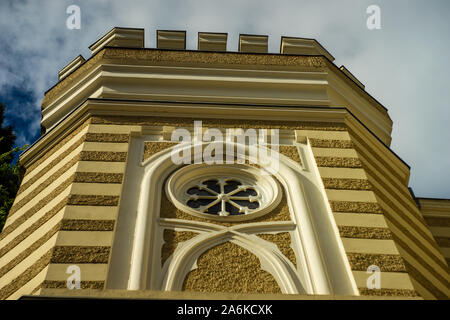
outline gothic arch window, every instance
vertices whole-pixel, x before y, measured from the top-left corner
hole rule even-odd
[[[116,289],[141,290],[182,290],[186,275],[197,267],[195,262],[203,252],[230,241],[257,256],[263,270],[273,275],[283,293],[330,294],[357,294],[357,290],[345,257],[334,222],[310,147],[301,143],[293,143],[303,153],[302,166],[279,153],[279,169],[273,176],[263,174],[260,167],[244,165],[176,165],[171,160],[171,148],[164,149],[143,162],[142,153],[146,137],[134,139],[127,163],[127,177],[124,184],[119,216],[107,286]],[[164,229],[185,233],[186,239],[171,255],[166,261],[162,261],[161,250],[164,243]],[[293,264],[275,245],[266,241],[273,234],[290,233],[297,266]],[[291,221],[265,221],[264,215],[270,213],[280,202],[284,193]],[[178,210],[198,219],[165,218],[160,216],[161,202],[166,196]],[[116,240],[127,237],[134,240],[130,243]],[[129,214],[137,213],[131,226]],[[224,142],[233,148],[237,145],[232,142]],[[265,233],[267,237],[258,237]]]

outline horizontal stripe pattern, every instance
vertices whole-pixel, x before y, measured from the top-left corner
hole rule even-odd
[[[360,253],[356,253],[348,252],[347,256],[352,270],[359,271],[366,271],[372,265],[378,266],[382,272],[406,272],[406,269],[403,258],[397,254],[380,254]]]
[[[404,264],[414,283],[418,282],[422,286],[415,289],[425,289],[437,298],[443,298],[449,295],[438,288],[445,287],[449,288],[448,281],[448,268],[439,256],[438,246],[429,232],[422,216],[418,210],[417,206],[408,190],[403,177],[403,173],[397,173],[397,169],[380,156],[374,156],[372,148],[356,134],[350,130],[351,137],[355,143],[355,147],[362,160],[364,169],[367,173],[367,177],[370,182],[390,228],[393,234],[393,238],[400,252],[404,258]],[[430,276],[422,276],[420,272],[415,272],[416,268],[424,269],[430,272]],[[440,272],[446,273],[441,277]]]
[[[388,228],[365,227],[347,226],[338,226],[339,232],[341,237],[349,238],[366,239],[375,239],[392,240],[392,234]]]
[[[109,256],[110,252],[110,247],[100,246],[55,246],[51,259],[51,263],[108,263]]]
[[[324,186],[327,189],[346,190],[368,190],[366,191],[372,190],[372,187],[369,181],[365,179],[333,178],[329,178],[323,177],[322,179]]]
[[[74,182],[83,183],[104,183],[121,184],[123,180],[123,174],[121,173],[111,173],[91,172],[75,172]]]
[[[68,289],[67,282],[68,281],[53,280],[46,280],[42,283],[41,287],[44,289]],[[94,289],[99,290],[104,288],[105,282],[106,281],[80,281],[80,289]]]
[[[379,289],[357,288],[359,289],[360,295],[365,296],[373,296],[392,297],[396,296],[405,297],[417,297],[421,296],[416,292],[418,291],[407,289],[384,289],[386,288],[380,289]]]
[[[50,150],[46,151],[45,154],[27,167],[27,175],[28,175],[46,161],[47,159],[68,147],[73,149],[73,146],[69,142],[75,137],[80,134],[84,136],[86,131],[88,131],[84,129],[90,124],[90,118],[84,122],[84,123],[80,125],[74,130],[59,142],[53,146],[52,146]],[[81,141],[85,138],[80,138],[76,141]]]
[[[92,206],[117,206],[119,202],[119,196],[101,195],[82,195],[72,194],[74,195],[70,195],[67,204],[69,205]]]
[[[311,147],[320,148],[341,148],[346,149],[353,148],[353,144],[351,140],[341,140],[327,139],[309,138],[309,140]]]
[[[333,201],[329,200],[330,206],[333,212],[343,212],[366,213],[371,213],[382,214],[383,212],[380,206],[376,203],[370,202],[348,201]]]
[[[7,282],[0,290],[0,297],[4,299],[10,297],[15,299],[24,294],[38,293],[43,288],[50,287],[48,282],[42,285],[50,265],[60,265],[60,262],[107,265],[109,257],[112,233],[114,229],[120,190],[116,188],[113,195],[87,195],[69,194],[74,186],[86,185],[83,191],[100,184],[113,186],[122,184],[125,166],[115,168],[115,163],[125,162],[127,154],[125,145],[129,142],[129,134],[114,134],[92,133],[85,126],[56,145],[60,150],[53,149],[29,166],[14,207],[11,211],[8,223],[0,235],[0,239],[5,245],[0,248],[0,258],[7,253],[8,261],[0,265],[0,277]],[[71,214],[72,219],[54,220],[63,218],[66,208],[95,208],[103,205],[108,211],[108,215],[100,214],[114,219],[100,219],[89,212],[80,212],[75,215]],[[84,234],[84,242],[95,242],[93,246],[61,245],[72,243],[72,239],[80,239],[76,233]],[[103,288],[105,274],[100,276],[99,281],[88,281],[83,285],[87,288]],[[49,245],[53,246],[42,259],[34,260],[34,256]],[[92,171],[79,171],[80,163],[88,164],[86,168],[92,167]],[[99,242],[93,240],[98,238],[96,231],[109,236]],[[101,172],[105,162],[112,163],[107,172]],[[62,199],[55,204],[54,199]],[[51,228],[43,232],[47,225]],[[28,262],[33,264],[26,269]],[[103,248],[102,242],[108,245]],[[36,221],[28,223],[32,218]],[[58,244],[54,248],[54,240]],[[67,179],[61,180],[66,175]],[[38,213],[40,217],[35,218]],[[24,228],[24,224],[29,224]]]
[[[63,219],[61,223],[61,230],[64,231],[114,231],[115,220],[101,220],[79,219]]]
[[[334,157],[326,157],[316,156],[315,158],[317,166],[320,167],[327,167],[348,168],[362,168],[362,166],[361,161],[357,158]]]
[[[96,151],[82,151],[80,155],[80,160],[83,161],[94,161],[115,162],[126,162],[127,152],[118,152]]]
[[[86,135],[85,141],[88,142],[95,142],[116,143],[128,143],[129,141],[129,134],[123,134],[103,133],[94,133],[88,132]]]
[[[28,268],[19,276],[14,279],[5,286],[0,289],[0,299],[2,300],[7,298],[23,286],[32,279],[49,264],[51,255],[53,250],[50,250],[42,256],[39,260]]]

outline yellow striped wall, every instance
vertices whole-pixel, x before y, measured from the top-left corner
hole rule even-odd
[[[338,133],[325,131],[321,132],[302,132],[307,137],[318,166],[322,180],[342,241],[357,286],[361,295],[370,296],[414,296],[418,295],[406,270],[401,256],[376,197],[363,165],[362,161],[354,147],[353,141],[347,131]],[[367,271],[370,265],[377,265],[380,269],[380,289],[367,289],[367,279],[373,274]]]
[[[445,199],[418,198],[417,201],[421,212],[432,234],[433,235],[440,250],[446,260],[448,266],[450,262],[450,200]]]
[[[16,299],[25,294],[45,294],[46,290],[65,289],[68,276],[66,270],[72,264],[81,268],[81,288],[103,289],[105,285],[127,156],[130,131],[141,131],[142,125],[155,126],[193,125],[188,119],[115,117],[92,117],[45,152],[43,157],[28,165],[20,189],[0,238],[0,299]],[[441,252],[448,258],[448,248],[441,245],[447,240],[440,240],[441,246],[437,245],[433,236],[448,235],[440,226],[431,226],[431,232],[396,168],[372,151],[372,146],[342,125],[320,123],[285,126],[281,128],[296,130],[298,134],[305,136],[312,149],[348,260],[361,296],[420,296],[424,298],[449,298],[449,279],[447,263]],[[218,127],[268,127],[267,123],[260,122],[205,119],[203,125]],[[369,275],[366,271],[369,265],[378,265],[381,270],[381,289],[367,289],[366,282]],[[278,122],[271,127],[282,127]]]
[[[434,298],[441,299],[446,299],[450,298],[449,269],[443,257],[414,200],[409,191],[401,174],[397,172],[396,167],[375,149],[374,145],[378,143],[378,148],[382,144],[378,141],[370,142],[362,137],[354,128],[349,128],[349,132],[352,142],[361,162],[361,166],[365,173],[367,178],[371,185],[371,189],[375,196],[378,208],[378,212],[382,214],[389,229],[396,247],[403,260],[406,272],[410,275],[414,288],[423,298],[430,299]]]
[[[99,134],[88,121],[46,152],[45,156],[28,166],[20,188],[0,238],[0,299],[16,299],[23,295],[38,294],[44,288],[66,288],[66,282],[70,274],[66,273],[68,266],[76,264],[81,270],[81,287],[102,289],[106,278],[108,262],[123,177],[128,146],[129,134]]]

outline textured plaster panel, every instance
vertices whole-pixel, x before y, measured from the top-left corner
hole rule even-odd
[[[295,121],[289,122],[285,121],[265,120],[256,120],[218,119],[212,119],[207,118],[195,120],[202,120],[203,127],[228,128],[239,128],[246,129],[251,128],[256,129],[263,128],[286,129],[291,129],[295,130],[299,129],[337,131],[345,131],[346,127],[345,124],[326,122],[303,122]],[[194,124],[194,119],[192,118],[155,117],[146,117],[102,116],[95,116],[91,118],[92,123],[98,125],[102,124],[107,125],[115,124],[130,125],[161,126],[178,126],[182,125],[188,127],[192,127]]]
[[[80,155],[80,160],[83,161],[95,161],[116,162],[122,162],[126,161],[127,153],[128,152],[108,152],[102,151],[104,152],[96,151],[82,151]]]
[[[121,173],[109,173],[89,172],[75,172],[74,182],[83,183],[110,183],[121,184],[123,179],[123,174]]]
[[[78,266],[81,271],[81,280],[86,281],[104,281],[106,277],[107,271],[107,264],[79,264]],[[55,280],[57,281],[59,280],[66,281],[69,276],[66,272],[68,267],[73,264],[50,264],[48,270],[47,274],[46,279],[51,281]]]
[[[91,142],[112,143],[128,143],[129,141],[130,135],[128,134],[124,134],[102,133],[92,133],[88,132],[85,137],[85,141],[86,143]]]
[[[81,195],[90,195],[94,194],[99,195],[104,195],[111,196],[120,195],[121,189],[122,188],[121,184],[114,184],[108,183],[110,184],[100,183],[72,183],[71,193]]]
[[[353,148],[353,144],[351,140],[345,140],[327,139],[323,139],[309,138],[310,145],[314,148],[312,149],[330,148],[337,149],[351,149]]]
[[[80,172],[91,172],[118,173],[124,173],[125,171],[126,163],[118,162],[107,162],[107,163],[99,161],[80,161],[78,164],[77,171]]]
[[[76,195],[70,195],[68,201],[67,205],[95,206],[117,206],[119,201],[119,196],[96,195],[78,195],[74,194]]]
[[[392,235],[389,229],[387,228],[360,227],[350,226],[338,226],[339,231],[341,237],[350,238],[373,239],[377,239],[392,240]]]
[[[117,215],[118,210],[117,206],[71,206],[66,206],[64,218],[67,219],[77,219],[106,220],[115,219]]]
[[[118,62],[123,62],[127,61],[134,64],[151,63],[180,63],[187,64],[196,63],[209,65],[230,65],[229,68],[234,65],[238,68],[247,65],[256,67],[267,66],[275,67],[290,66],[298,68],[311,68],[316,70],[327,67],[327,62],[326,58],[319,56],[281,55],[264,55],[260,54],[227,52],[226,53],[191,51],[185,51],[181,50],[175,51],[153,50],[138,50],[114,48],[107,48],[104,53],[103,58],[108,59]]]
[[[66,289],[67,287],[67,280],[62,281],[50,280],[45,280],[42,284],[42,288],[62,289]],[[80,281],[80,288],[83,289],[95,289],[99,290],[104,288],[104,281]]]
[[[341,190],[327,189],[326,192],[327,196],[330,201],[347,201],[368,202],[376,202],[375,194],[371,191],[355,190]]]
[[[351,190],[371,190],[371,185],[369,181],[368,180],[360,179],[348,179],[328,178],[322,178],[322,179],[325,189]]]
[[[146,142],[144,146],[144,152],[143,161],[149,158],[155,154],[161,151],[176,145],[178,143],[168,142]],[[278,146],[278,152],[293,160],[301,165],[301,160],[296,146],[287,146],[282,145]],[[246,159],[245,163],[249,164],[249,161]],[[227,160],[223,157],[224,164]],[[236,157],[237,152],[235,154],[235,161]],[[204,145],[203,148],[204,151]]]
[[[343,244],[346,252],[360,253],[381,254],[399,254],[399,253],[395,245],[394,241],[390,240],[366,239],[359,239],[341,238]]]
[[[102,220],[80,219],[63,219],[61,223],[61,230],[64,231],[114,231],[115,220]]]
[[[329,201],[330,203],[331,208],[333,212],[345,212],[350,213],[348,212],[361,213],[375,213],[382,214],[383,212],[381,208],[377,203],[369,202],[344,201]]]
[[[228,242],[212,248],[201,254],[197,261],[198,268],[188,273],[184,281],[183,287],[183,291],[214,292],[249,293],[281,293],[279,286],[271,274],[261,269],[261,265],[259,259],[253,254],[241,247],[232,243]]]
[[[56,245],[61,246],[111,246],[113,237],[113,232],[97,231],[59,231]]]
[[[293,160],[301,165],[302,164],[298,150],[296,146],[288,146],[280,145],[279,148],[279,152],[284,155]]]
[[[143,161],[144,161],[149,158],[153,155],[161,151],[173,146],[177,145],[177,143],[169,142],[146,142],[144,146],[144,148]]]
[[[185,241],[189,240],[198,235],[197,233],[184,231],[177,231],[169,229],[165,229],[163,233],[164,244],[161,249],[161,265],[164,265],[165,261],[172,255],[179,244]]]
[[[258,234],[259,237],[267,241],[269,241],[276,244],[281,253],[292,262],[294,266],[297,266],[295,253],[291,247],[291,237],[289,232],[282,232],[284,233],[272,234]]]
[[[414,290],[411,280],[408,274],[404,273],[394,272],[380,272],[380,285],[382,289],[401,289]],[[364,271],[352,271],[353,275],[356,282],[357,287],[362,288],[367,286],[367,279],[374,273],[368,273]]]
[[[323,167],[319,167],[318,169],[321,176],[322,177],[332,178],[336,178],[341,179],[339,178],[348,179],[367,179],[367,177],[363,169],[349,168],[339,168]]]
[[[83,146],[83,151],[97,151],[102,152],[100,151],[120,152],[127,152],[128,150],[128,145],[127,143],[123,143],[97,142],[85,142]]]
[[[410,297],[417,297],[418,293],[416,291],[407,289],[375,289],[359,288],[359,290],[361,295],[372,296],[389,297],[393,296]]]
[[[318,157],[318,155],[315,159],[318,167],[328,167],[349,168],[362,168],[362,166],[361,161],[357,158],[335,157]]]
[[[383,215],[378,214],[374,214],[362,213],[364,214],[356,213],[335,213],[334,216],[337,226],[347,226],[366,227],[370,227],[387,228],[387,224]]]
[[[372,265],[378,266],[382,272],[406,272],[405,264],[403,259],[401,255],[395,254],[379,254],[357,253],[346,253],[352,270],[355,271],[367,271],[368,267]]]

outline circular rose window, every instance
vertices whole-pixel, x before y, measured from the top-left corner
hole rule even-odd
[[[216,220],[239,221],[256,218],[274,209],[280,203],[281,195],[277,181],[269,175],[261,175],[261,169],[245,165],[214,165],[196,164],[183,167],[170,176],[166,185],[166,191],[169,198],[177,208],[195,216]]]

